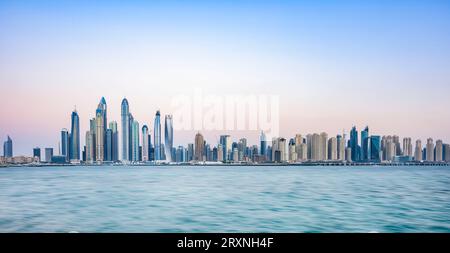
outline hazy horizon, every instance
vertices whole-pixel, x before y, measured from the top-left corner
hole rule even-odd
[[[223,96],[272,94],[280,97],[280,136],[290,138],[299,133],[303,134],[326,132],[331,136],[347,131],[354,125],[360,130],[368,124],[372,135],[397,135],[425,141],[429,137],[450,143],[450,82],[450,3],[445,1],[224,1],[220,3],[201,1],[166,1],[160,2],[126,1],[0,1],[0,12],[0,143],[10,135],[14,143],[14,155],[31,155],[33,147],[54,147],[57,154],[61,128],[70,129],[70,117],[75,105],[80,116],[81,145],[100,98],[105,96],[108,107],[108,121],[116,120],[120,129],[120,102],[125,97],[129,100],[131,114],[141,125],[146,124],[152,131],[155,111],[160,110],[162,115],[174,113],[170,100],[177,94],[191,95],[195,88],[202,89],[205,94]],[[193,142],[195,131],[174,131],[174,146]],[[226,131],[236,140],[245,135],[251,144],[257,144],[260,131]],[[217,145],[219,132],[203,132],[207,142]]]

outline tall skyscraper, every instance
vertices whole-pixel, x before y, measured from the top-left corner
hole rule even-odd
[[[385,161],[393,161],[395,156],[396,156],[396,145],[393,136],[383,136],[384,140],[384,151],[383,149],[384,154],[383,156]]]
[[[443,154],[444,152],[443,158],[445,162],[450,162],[450,145],[448,144],[444,144],[443,147]]]
[[[359,152],[358,137],[358,133],[355,126],[353,127],[352,128],[350,134],[350,140],[351,156],[351,160],[354,162],[356,162],[360,160],[359,157]]]
[[[96,139],[97,125],[96,118],[92,118],[91,120],[90,118],[90,128],[89,132],[91,136],[90,135],[91,140],[90,142],[91,148],[92,149],[88,150],[91,154],[91,156],[92,162],[96,161]]]
[[[41,160],[41,149],[38,147],[37,147],[33,149],[33,156],[34,158],[38,158],[39,163]]]
[[[119,159],[119,136],[118,132],[117,123],[116,121],[113,121],[109,123],[109,129],[111,130],[112,136],[112,141],[111,146],[112,154],[111,161],[118,161]]]
[[[154,140],[155,156],[155,160],[162,160],[161,133],[160,113],[159,109],[156,113],[154,123]]]
[[[320,143],[319,152],[320,160],[323,161],[327,160],[328,154],[328,134],[324,132],[323,131],[320,135]]]
[[[89,163],[93,163],[95,159],[95,134],[91,131],[86,131],[85,140],[86,144],[84,145],[86,146],[85,161]]]
[[[165,118],[165,150],[166,160],[170,162],[174,161],[173,157],[172,159],[173,140],[173,124],[172,115],[166,115]]]
[[[121,109],[122,135],[122,160],[125,161],[129,161],[130,153],[129,146],[130,148],[130,134],[129,136],[130,130],[130,121],[129,104],[126,98],[125,97],[122,101],[121,105]]]
[[[144,125],[142,128],[142,161],[147,162],[145,161],[149,161],[149,133],[147,125]]]
[[[64,128],[64,129],[61,130],[61,155],[66,157],[66,161],[68,161],[70,160],[69,153],[69,134],[68,130]]]
[[[72,113],[71,118],[71,127],[69,152],[69,156],[71,161],[79,161],[80,159],[80,133],[79,120],[79,116],[76,110],[75,109]]]
[[[231,148],[232,150],[231,143],[231,139],[230,135],[221,135],[220,138],[220,144],[222,145],[223,151],[223,161],[228,161],[230,158]]]
[[[400,140],[399,136],[395,135],[393,136],[393,140],[395,147],[395,155],[398,156],[402,155],[401,144],[400,145]]]
[[[95,135],[96,141],[96,161],[99,162],[103,162],[104,160],[104,156],[105,148],[104,150],[105,142],[105,138],[104,140],[105,134],[104,130],[105,132],[104,114],[102,110],[97,108],[96,113],[96,137]]]
[[[373,162],[380,162],[381,160],[380,154],[381,150],[381,140],[380,136],[372,136],[374,135],[370,136],[370,155],[369,160]]]
[[[337,138],[335,137],[333,137],[328,140],[328,160],[332,160],[333,161],[338,160],[338,159],[337,150],[338,152],[337,145]]]
[[[404,138],[403,141],[403,155],[406,156],[411,157],[413,156],[412,147],[412,142],[411,138]]]
[[[427,139],[426,150],[426,161],[430,161],[428,162],[434,161],[434,145],[433,140],[434,139],[431,138]]]
[[[438,162],[442,162],[443,160],[443,144],[442,140],[438,140],[436,141],[435,152],[435,161]]]
[[[267,142],[265,133],[262,131],[261,130],[260,141],[260,153],[262,156],[266,156],[267,152]],[[223,158],[223,153],[222,156]]]
[[[139,131],[140,133],[139,123],[135,120],[133,120],[131,125],[132,129],[131,137],[131,146],[132,144],[131,151],[131,161],[139,161],[140,154],[139,149]]]
[[[103,130],[104,134],[106,134],[107,124],[107,106],[106,101],[104,97],[102,97],[100,101],[97,109],[101,111],[103,120]]]
[[[311,161],[320,161],[322,157],[321,152],[322,145],[321,144],[321,139],[322,139],[320,135],[316,133],[314,133],[311,138]]]
[[[341,161],[344,161],[345,159],[345,140],[341,135],[337,135],[336,140],[337,138],[337,159]]]
[[[48,164],[49,163],[52,161],[53,153],[53,148],[45,148],[45,160]]]
[[[421,161],[423,160],[422,151],[422,145],[421,140],[416,140],[416,144],[414,156],[414,160],[417,161]]]
[[[101,139],[103,140],[101,147],[103,147],[103,157],[102,161],[105,160],[106,160],[106,149],[107,141],[108,141],[106,137],[108,127],[107,114],[107,106],[106,101],[104,97],[102,97],[98,105],[96,113],[97,115],[97,111],[100,111],[102,120],[103,121],[102,128],[102,135]],[[101,137],[96,136],[97,140],[98,139]],[[97,142],[96,145],[99,145]]]
[[[364,161],[368,161],[369,159],[369,129],[367,125],[366,128],[362,131],[361,132],[361,141],[362,149],[361,147],[362,153],[362,157],[360,158]]]
[[[204,140],[203,136],[199,133],[197,133],[195,137],[194,157],[194,160],[197,161],[204,161]]]
[[[113,155],[113,136],[112,129],[107,128],[109,129],[106,130],[105,139],[106,137],[105,144],[105,161],[113,161],[112,157]]]
[[[8,158],[13,157],[13,143],[11,138],[9,137],[11,136],[7,136],[7,140],[4,142],[3,149],[4,152],[3,153],[5,158]]]

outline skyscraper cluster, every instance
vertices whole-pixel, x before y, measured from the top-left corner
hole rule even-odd
[[[108,123],[106,99],[102,97],[93,116],[89,121],[89,129],[85,134],[85,145],[81,153],[80,134],[80,120],[76,108],[71,115],[71,124],[70,131],[65,128],[61,130],[61,138],[59,148],[59,156],[55,156],[52,148],[45,148],[44,157],[41,157],[41,151],[38,147],[33,149],[33,157],[38,161],[72,163],[100,164],[106,162],[120,162],[124,163],[147,162],[151,161],[184,163],[188,162],[257,163],[271,163],[336,162],[369,163],[395,162],[399,163],[412,162],[450,162],[450,145],[443,143],[442,139],[435,142],[429,137],[424,144],[420,139],[413,142],[411,138],[406,137],[402,139],[396,135],[370,135],[369,127],[365,127],[359,134],[356,126],[352,127],[348,139],[345,133],[330,137],[327,133],[298,134],[289,139],[278,137],[267,140],[265,133],[261,131],[259,145],[249,145],[246,137],[233,142],[231,135],[222,135],[216,144],[208,143],[200,132],[196,133],[193,143],[188,143],[186,147],[182,146],[174,147],[173,119],[171,115],[164,115],[163,134],[161,127],[161,112],[157,110],[154,119],[153,130],[147,125],[140,126],[139,122],[133,117],[128,100],[124,98],[121,104],[121,126],[115,120]],[[8,136],[3,146],[3,158],[13,157],[13,146],[12,139]],[[121,143],[119,147],[119,127]],[[121,152],[119,157],[119,148]]]
[[[85,145],[83,149],[83,161],[87,163],[97,163],[117,161],[119,160],[118,153],[119,153],[118,140],[118,131],[117,122],[112,121],[108,123],[107,116],[107,104],[105,98],[102,97],[95,111],[94,117],[89,120],[89,130],[85,134]]]

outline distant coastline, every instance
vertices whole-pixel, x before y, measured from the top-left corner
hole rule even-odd
[[[354,167],[362,166],[377,167],[383,166],[384,167],[411,166],[450,166],[450,163],[444,162],[440,163],[434,162],[417,162],[395,163],[374,163],[352,162],[305,162],[301,163],[113,163],[91,164],[86,164],[82,163],[78,164],[53,164],[49,163],[29,164],[4,164],[0,165],[0,168],[15,167],[102,167],[119,166],[142,167],[181,167],[185,166],[194,167],[212,167],[216,166],[235,167],[254,167],[258,166],[265,167],[284,167],[288,166],[307,167],[315,167],[319,166],[326,167],[345,167],[349,166]]]

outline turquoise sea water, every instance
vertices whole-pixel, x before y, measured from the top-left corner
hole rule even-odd
[[[204,167],[190,166],[182,167],[105,166],[101,167],[52,167],[30,168],[0,168],[0,232],[222,232],[450,232],[450,167],[268,167],[234,166]]]

